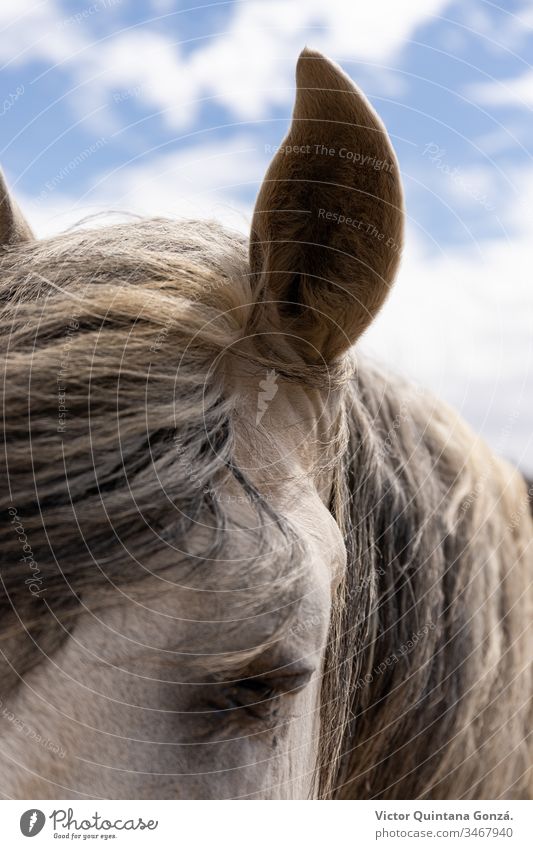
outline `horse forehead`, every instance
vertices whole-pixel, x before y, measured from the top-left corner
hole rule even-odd
[[[311,484],[301,483],[298,496],[288,503],[272,498],[272,509],[281,514],[290,529],[290,534],[281,533],[270,516],[259,517],[255,503],[246,501],[232,506],[227,512],[239,511],[238,526],[228,521],[220,551],[213,559],[202,557],[211,540],[209,529],[200,530],[196,537],[197,557],[183,560],[173,568],[161,572],[154,567],[148,593],[146,583],[139,585],[136,601],[146,605],[148,618],[157,621],[160,614],[172,625],[174,618],[195,632],[195,640],[210,642],[215,632],[222,641],[226,631],[238,625],[241,636],[247,642],[250,631],[258,630],[258,638],[267,640],[271,631],[283,626],[285,620],[321,612],[327,615],[334,587],[341,580],[346,564],[346,551],[339,527]]]
[[[333,477],[332,462],[336,451],[339,423],[339,395],[293,383],[278,376],[274,370],[262,369],[240,362],[239,367],[239,404],[235,421],[235,457],[237,464],[271,508],[290,524],[304,545],[307,562],[321,565],[327,581],[338,581],[346,565],[346,550],[341,530],[329,510]],[[243,493],[238,482],[229,480],[224,498],[233,503],[230,509],[251,527],[257,520],[256,508]]]
[[[303,654],[316,650],[325,638],[334,584],[342,572],[344,561],[344,549],[338,528],[322,504],[318,509],[323,512],[318,522],[307,512],[304,497],[289,517],[292,527],[303,544],[283,544],[278,535],[279,545],[267,546],[259,557],[257,541],[252,530],[243,540],[225,546],[221,561],[194,562],[185,571],[183,564],[160,575],[156,572],[144,582],[129,589],[127,610],[121,616],[118,630],[127,642],[118,649],[116,644],[110,648],[114,656],[120,650],[127,656],[132,653],[157,660],[157,650],[167,652],[162,660],[172,662],[174,651],[181,665],[193,668],[223,665],[226,654],[234,655],[272,644],[281,648],[288,640],[293,650]],[[110,611],[111,621],[117,615]],[[152,647],[151,653],[143,650]]]
[[[314,480],[306,475],[302,474],[269,488],[257,487],[269,511],[258,509],[258,501],[250,495],[243,495],[239,482],[229,478],[215,496],[222,502],[228,519],[221,548],[214,561],[203,561],[201,553],[208,549],[211,538],[209,528],[200,529],[197,535],[200,567],[204,562],[204,568],[191,568],[195,564],[187,563],[185,567],[192,586],[201,590],[244,591],[255,586],[270,584],[275,576],[279,579],[283,576],[287,597],[291,591],[296,594],[321,582],[328,586],[340,580],[346,565],[346,549],[341,529],[323,500]],[[285,531],[281,532],[276,522],[276,516],[283,521]]]
[[[234,385],[238,386],[238,402],[235,414],[235,454],[238,465],[267,497],[271,497],[271,490],[281,495],[297,491],[310,481],[325,502],[329,501],[329,492],[323,492],[323,471],[330,463],[338,433],[339,411],[339,396],[335,393],[302,385],[284,378],[273,369],[261,368],[252,363],[241,362],[233,376]]]

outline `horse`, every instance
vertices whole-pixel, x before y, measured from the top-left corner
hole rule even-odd
[[[363,94],[334,62],[306,48],[297,61],[295,104],[288,134],[276,151],[259,191],[248,241],[213,222],[139,218],[97,226],[88,223],[39,241],[2,182],[0,216],[0,286],[4,433],[1,541],[1,652],[0,787],[4,797],[43,799],[509,799],[530,797],[532,785],[531,551],[533,524],[525,478],[487,446],[446,404],[361,356],[357,343],[388,297],[400,261],[405,217],[400,170],[386,129]]]

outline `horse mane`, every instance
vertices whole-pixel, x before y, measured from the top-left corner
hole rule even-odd
[[[0,253],[0,341],[4,366],[4,450],[1,463],[6,486],[1,495],[0,556],[0,645],[4,691],[15,686],[32,667],[50,657],[69,633],[82,609],[104,603],[111,585],[141,581],[147,573],[144,563],[168,550],[166,562],[153,561],[161,570],[181,556],[185,566],[196,556],[191,531],[200,526],[209,528],[209,539],[201,541],[201,560],[216,559],[233,518],[215,494],[224,479],[232,478],[258,513],[263,534],[257,549],[259,569],[262,551],[270,551],[277,532],[294,544],[289,526],[261,496],[234,462],[233,397],[224,378],[226,352],[242,335],[255,301],[247,268],[246,241],[213,222],[154,220],[125,223],[98,229],[79,228],[49,239],[12,246]],[[270,575],[265,584],[275,588],[279,576]]]
[[[527,797],[531,792],[532,671],[526,635],[532,621],[531,594],[526,558],[531,558],[532,525],[522,476],[494,456],[444,404],[363,362],[345,399],[348,442],[337,498],[344,516],[350,566],[330,648],[324,690],[324,735],[322,743],[320,796],[340,798],[472,798]]]
[[[290,529],[235,465],[233,454],[232,396],[225,382],[225,353],[252,321],[258,293],[253,290],[244,241],[213,223],[153,220],[93,230],[79,229],[48,240],[11,246],[0,254],[0,337],[4,362],[4,474],[9,486],[1,496],[0,637],[5,688],[57,649],[83,607],[104,597],[110,582],[141,581],[144,561],[158,553],[161,538],[173,544],[186,539],[192,522],[201,521],[213,530],[209,551],[214,559],[229,517],[212,493],[229,474],[253,500],[269,531],[290,535]],[[500,462],[444,407],[362,361],[348,383],[346,364],[326,376],[344,390],[339,459],[331,508],[345,536],[350,561],[333,613],[322,695],[322,731],[317,772],[317,788],[322,797],[454,798],[526,795],[531,684],[524,640],[515,639],[532,620],[526,596],[525,556],[532,532],[524,484],[516,473]],[[265,349],[257,352],[257,363],[276,368],[283,378],[320,386],[325,372]]]

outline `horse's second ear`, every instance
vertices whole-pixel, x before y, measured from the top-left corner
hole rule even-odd
[[[367,100],[340,68],[316,52],[304,50],[297,64],[297,93],[290,130],[268,169],[257,200],[253,218],[250,249],[251,271],[259,285],[260,297],[256,318],[288,335],[305,359],[330,361],[344,352],[361,334],[370,323],[387,296],[398,265],[403,233],[403,200],[398,165],[386,131]]]
[[[14,245],[21,242],[33,240],[35,238],[31,229],[22,214],[16,202],[9,193],[5,180],[0,170],[0,248],[4,246]]]

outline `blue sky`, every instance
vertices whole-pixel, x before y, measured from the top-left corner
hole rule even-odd
[[[332,0],[249,0],[215,3],[109,0],[81,2],[3,0],[0,10],[1,118],[0,161],[32,224],[41,236],[56,232],[89,214],[111,209],[155,215],[215,217],[246,232],[257,189],[270,157],[267,148],[280,142],[287,128],[292,105],[294,64],[304,44],[326,51],[362,87],[386,123],[398,154],[406,192],[408,239],[397,286],[384,312],[362,345],[368,352],[429,387],[456,406],[503,453],[533,469],[533,288],[531,277],[533,250],[533,161],[533,5],[525,0],[509,0],[505,3],[377,0],[371,4]]]

